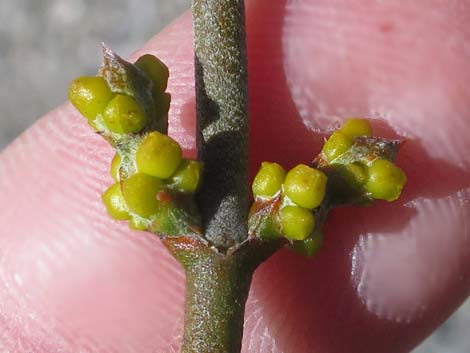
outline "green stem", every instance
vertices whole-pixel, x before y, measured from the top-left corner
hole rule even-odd
[[[193,0],[192,6],[193,10],[195,43],[197,121],[198,157],[204,164],[204,181],[198,199],[206,238],[219,249],[226,249],[244,240],[247,236],[247,212],[249,205],[248,172],[249,140],[247,65],[244,5],[244,0]]]
[[[186,274],[186,296],[184,333],[182,353],[239,353],[241,349],[245,305],[253,274],[257,266],[281,246],[275,242],[265,243],[255,239],[248,239],[248,211],[249,205],[248,172],[249,143],[248,92],[244,0],[193,0],[192,4],[194,21],[198,159],[204,163],[203,185],[198,193],[197,201],[201,214],[204,238],[187,236],[164,239],[165,244],[184,267]]]
[[[186,311],[184,337],[182,353],[197,353],[201,352],[222,353],[239,353],[241,349],[241,343],[243,331],[244,310],[252,276],[252,269],[244,268],[237,257],[225,257],[214,253],[199,258],[186,268]]]
[[[164,240],[165,244],[183,266],[186,272],[186,296],[184,333],[182,353],[239,353],[241,349],[245,305],[253,274],[258,265],[280,248],[282,242],[271,242],[267,243],[256,240],[248,241],[243,244],[233,254],[221,254],[208,247],[195,238],[184,237],[176,238],[169,237]]]

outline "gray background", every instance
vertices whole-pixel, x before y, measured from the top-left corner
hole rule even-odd
[[[95,73],[99,61],[97,44],[103,41],[125,57],[137,48],[189,6],[190,0],[0,0],[0,150],[16,137],[39,117],[65,100],[68,85],[75,76]],[[461,353],[470,352],[470,300],[432,336],[412,353]]]

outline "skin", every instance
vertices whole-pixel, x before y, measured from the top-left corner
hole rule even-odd
[[[427,0],[423,2],[311,0],[259,0],[247,2],[251,105],[251,168],[253,176],[262,160],[277,161],[287,168],[310,160],[319,151],[324,133],[346,116],[372,116],[374,130],[384,136],[408,138],[397,164],[407,172],[409,183],[401,200],[392,204],[380,203],[369,209],[345,208],[334,210],[326,227],[324,249],[311,261],[284,250],[273,257],[256,272],[247,305],[243,352],[309,353],[332,352],[408,352],[457,308],[470,292],[470,153],[470,102],[470,1]],[[176,352],[182,333],[184,279],[182,270],[153,235],[129,231],[125,223],[111,220],[100,201],[100,193],[113,182],[107,171],[114,151],[86,125],[86,121],[68,103],[45,116],[0,154],[0,193],[2,201],[0,243],[0,348],[14,352],[60,352],[67,351],[114,352]],[[148,53],[157,54],[171,69],[169,89],[173,99],[170,111],[170,134],[184,146],[186,156],[195,156],[193,62],[190,14],[185,14],[132,57]]]

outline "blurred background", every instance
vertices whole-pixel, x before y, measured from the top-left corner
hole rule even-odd
[[[22,0],[0,0],[0,151],[4,147],[42,115],[66,100],[67,87],[72,79],[80,75],[94,74],[100,62],[98,46],[102,40],[125,58],[190,6],[190,0]],[[446,323],[412,353],[464,353],[470,351],[470,301],[468,301]]]

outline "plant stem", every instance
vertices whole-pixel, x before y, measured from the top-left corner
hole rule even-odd
[[[214,353],[239,353],[241,349],[245,305],[252,277],[252,272],[244,269],[236,257],[215,256],[215,255],[201,258],[186,269],[186,310],[183,353],[209,352]]]
[[[281,242],[274,242],[266,243],[255,240],[246,242],[232,254],[225,254],[217,253],[195,238],[175,238],[169,237],[164,240],[165,244],[183,266],[186,272],[186,300],[183,344],[181,353],[239,353],[241,349],[245,305],[253,274],[258,265],[270,256],[281,246]]]
[[[198,202],[205,239],[189,236],[164,238],[164,243],[184,267],[186,274],[186,294],[184,336],[181,353],[239,353],[241,349],[245,305],[253,274],[257,266],[281,246],[275,242],[265,243],[255,239],[248,239],[248,218],[249,199],[248,176],[249,138],[247,65],[244,5],[244,0],[193,0],[192,6],[194,19],[198,158],[204,165],[203,185],[198,193]]]
[[[204,181],[198,199],[206,239],[219,249],[226,249],[243,241],[247,236],[247,211],[249,207],[248,168],[249,144],[248,92],[244,0],[193,0],[192,6],[193,10],[195,43],[197,120],[198,157],[204,164]]]

